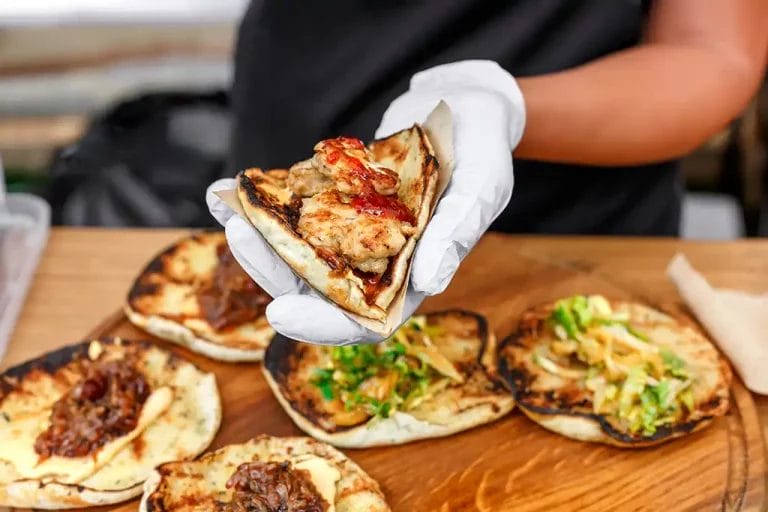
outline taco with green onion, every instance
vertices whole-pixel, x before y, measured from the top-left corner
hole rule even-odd
[[[280,403],[299,428],[317,439],[337,446],[355,448],[406,443],[415,440],[450,435],[500,418],[513,408],[514,400],[495,377],[496,344],[484,318],[477,314],[463,311],[447,311],[412,317],[388,339],[378,344],[329,347],[297,342],[277,335],[266,351],[263,369],[267,381]]]
[[[688,434],[706,426],[716,417],[726,414],[728,408],[731,373],[728,365],[708,339],[696,330],[655,309],[637,303],[610,301],[603,297],[577,295],[529,310],[522,316],[517,333],[503,341],[500,348],[499,371],[511,388],[518,404],[525,414],[547,429],[578,440],[601,442],[624,447],[640,447],[655,444]]]

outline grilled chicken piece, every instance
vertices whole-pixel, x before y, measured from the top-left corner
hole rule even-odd
[[[400,184],[398,173],[374,163],[372,155],[359,139],[340,137],[319,142],[314,148],[315,154],[312,160],[314,167],[323,175],[332,179],[340,192],[350,195],[359,195],[371,192],[371,187],[377,194],[388,195],[397,194]]]
[[[313,159],[310,159],[294,164],[289,170],[287,182],[294,194],[303,197],[310,197],[316,194],[334,187],[334,182],[330,177],[321,173],[314,164]]]
[[[343,196],[335,191],[326,191],[309,198],[304,198],[297,230],[313,246],[330,251],[343,257],[354,267],[362,271],[382,274],[387,268],[388,258],[399,253],[406,241],[405,236],[411,234],[414,228],[409,224],[393,219],[358,213],[354,207],[344,201]]]

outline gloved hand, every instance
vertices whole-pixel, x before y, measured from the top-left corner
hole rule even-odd
[[[411,80],[410,89],[389,106],[376,133],[377,138],[385,136],[424,120],[441,99],[447,103],[453,114],[455,166],[450,184],[442,197],[415,250],[409,289],[406,296],[403,320],[407,319],[427,296],[440,293],[447,287],[462,260],[509,202],[513,186],[512,152],[522,136],[525,119],[523,98],[514,78],[492,61],[464,61],[432,68],[417,74]],[[247,273],[274,298],[267,310],[267,318],[276,330],[293,339],[333,345],[380,341],[383,337],[363,327],[307,286],[271,248],[251,225],[231,211],[213,192],[235,187],[235,180],[219,180],[208,187],[207,200],[210,211],[225,228],[227,240],[235,257]]]

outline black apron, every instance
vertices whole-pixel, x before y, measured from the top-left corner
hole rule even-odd
[[[410,77],[416,72],[440,64],[469,59],[492,59],[518,77],[564,70],[638,43],[647,11],[640,0],[301,0],[265,0],[253,2],[244,16],[237,43],[235,76],[232,97],[235,120],[230,166],[231,171],[253,166],[282,167],[309,156],[315,141],[340,134],[371,138],[388,104],[407,89]],[[515,159],[515,188],[510,204],[492,227],[505,232],[533,233],[677,235],[682,189],[674,161],[632,168],[621,167],[601,168],[553,164]]]

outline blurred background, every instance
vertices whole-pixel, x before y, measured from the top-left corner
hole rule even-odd
[[[54,224],[128,226],[206,226],[212,223],[201,198],[207,183],[226,174],[225,162],[230,136],[228,88],[232,78],[232,54],[238,22],[247,4],[246,0],[27,0],[0,3],[0,147],[8,190],[42,194],[52,204]],[[682,162],[687,192],[684,205],[682,231],[684,237],[718,239],[768,235],[768,89],[766,85],[742,117]],[[90,185],[83,188],[86,176]]]

